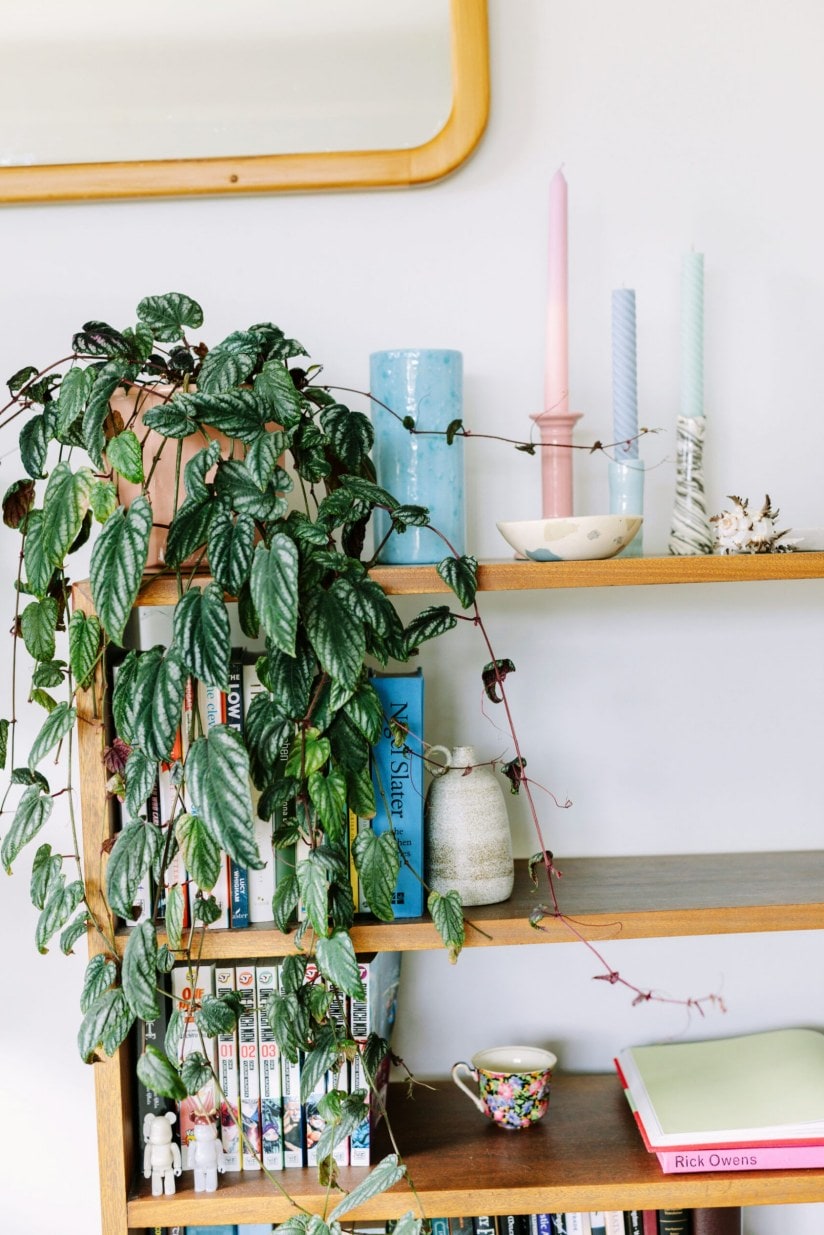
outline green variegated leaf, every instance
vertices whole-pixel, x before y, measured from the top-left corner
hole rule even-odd
[[[186,685],[186,669],[173,647],[163,657],[158,668],[155,680],[154,707],[151,718],[151,739],[148,745],[149,752],[157,759],[168,759],[172,750],[180,721]]]
[[[234,459],[223,462],[217,473],[215,482],[216,494],[227,507],[240,514],[246,514],[256,520],[271,522],[285,513],[287,506],[286,499],[276,493],[270,488],[264,491],[256,483],[244,462]]]
[[[28,585],[32,593],[39,598],[45,597],[48,590],[54,569],[44,534],[43,513],[39,510],[31,510],[25,519],[24,561]]]
[[[128,1035],[135,1018],[129,1007],[122,990],[118,988],[108,991],[92,1004],[85,1015],[78,1034],[78,1048],[82,1059],[87,1063],[91,1062],[99,1048],[107,1056],[112,1056]]]
[[[240,388],[222,392],[208,393],[201,392],[178,394],[170,405],[184,412],[187,417],[196,424],[205,424],[220,430],[225,436],[245,442],[251,442],[263,431],[264,413],[252,388]]]
[[[30,884],[30,895],[33,905],[38,909],[43,909],[51,891],[56,884],[62,871],[63,860],[60,854],[53,854],[50,844],[43,844],[37,850],[33,863]]]
[[[279,1047],[286,1058],[293,1062],[297,1062],[299,1053],[309,1033],[309,1017],[307,1009],[301,1002],[296,992],[288,991],[283,993],[274,992],[267,1005],[266,1014],[268,1024]]]
[[[210,499],[212,495],[206,479],[209,473],[212,472],[221,456],[220,443],[215,439],[193,456],[186,465],[184,471],[185,486],[187,497],[194,502],[202,502]]]
[[[275,422],[288,431],[300,421],[302,406],[301,397],[287,368],[280,360],[270,360],[264,364],[260,373],[255,379],[254,386],[256,393],[266,409],[263,422]]]
[[[18,439],[22,464],[27,474],[34,479],[41,479],[45,474],[44,470],[48,452],[48,442],[47,429],[45,417],[41,414],[33,416],[21,429]]]
[[[268,431],[255,439],[246,454],[245,463],[250,474],[259,488],[264,490],[271,482],[276,491],[282,493],[289,492],[294,485],[291,478],[280,465],[280,461],[288,444],[288,435],[280,431]]]
[[[73,948],[75,943],[86,934],[87,930],[91,924],[91,919],[85,910],[73,919],[64,929],[61,934],[60,941],[61,951],[66,955],[73,954]]]
[[[360,999],[365,997],[363,985],[360,977],[358,963],[351,937],[347,930],[336,930],[330,936],[318,939],[316,946],[316,958],[319,970],[331,983],[350,997]]]
[[[300,1086],[301,1101],[305,1103],[319,1086],[322,1090],[325,1074],[334,1068],[338,1058],[334,1032],[329,1026],[319,1028],[315,1035],[313,1047],[304,1052],[301,1063]]]
[[[295,543],[286,534],[278,533],[272,539],[271,546],[258,545],[254,555],[250,583],[252,600],[264,630],[277,648],[290,655],[294,656],[298,613],[298,552]]]
[[[247,754],[241,737],[225,724],[210,728],[208,739],[199,737],[192,746],[186,762],[189,793],[193,810],[201,819],[219,846],[239,864],[261,869],[264,865],[255,841]]]
[[[329,740],[320,736],[316,729],[309,728],[298,733],[290,749],[284,775],[299,778],[308,776],[322,768],[328,760],[331,752]]]
[[[277,1225],[278,1235],[306,1235],[308,1224],[311,1216],[303,1214],[298,1214]]]
[[[406,1173],[406,1167],[400,1163],[397,1155],[392,1154],[385,1157],[378,1165],[374,1167],[363,1181],[359,1184],[335,1207],[330,1216],[330,1221],[336,1221],[351,1210],[365,1204],[376,1196],[392,1187],[402,1179]]]
[[[8,750],[8,742],[10,723],[6,717],[0,720],[0,769],[5,769],[7,760]]]
[[[353,852],[364,895],[372,913],[382,921],[392,921],[394,917],[392,899],[400,869],[400,859],[397,842],[393,832],[389,831],[376,835],[371,828],[360,829],[353,843]]]
[[[383,712],[380,700],[373,686],[367,682],[361,682],[355,692],[343,705],[345,713],[356,726],[370,745],[374,745],[379,739],[383,721]]]
[[[196,1051],[186,1056],[181,1065],[181,1078],[189,1095],[194,1095],[212,1080],[212,1071],[207,1060],[201,1052]]]
[[[125,430],[107,443],[106,454],[110,465],[122,476],[128,481],[136,485],[143,485],[144,477],[142,450],[139,440],[133,431]]]
[[[175,833],[186,868],[194,882],[206,891],[211,891],[215,886],[221,873],[221,852],[219,846],[199,817],[184,813],[178,819],[175,825]]]
[[[47,944],[55,933],[62,929],[83,899],[84,890],[81,882],[76,881],[63,887],[62,878],[53,884],[47,901],[38,919],[35,932],[35,940],[38,951],[44,954],[47,950]]]
[[[134,918],[135,897],[140,883],[150,870],[151,858],[147,842],[147,828],[145,822],[129,822],[117,835],[107,865],[105,879],[107,900],[113,911],[128,921]]]
[[[232,595],[237,596],[249,578],[254,553],[255,533],[254,519],[249,514],[239,514],[234,518],[228,509],[220,507],[215,512],[208,531],[207,552],[212,575],[218,584]]]
[[[72,345],[74,351],[84,353],[88,356],[127,358],[130,354],[130,347],[122,333],[105,322],[94,320],[85,322],[82,330],[73,336]]]
[[[174,951],[165,943],[158,948],[156,964],[158,972],[162,974],[169,974],[174,967],[175,961]]]
[[[260,349],[260,341],[253,333],[237,331],[209,351],[203,360],[198,378],[198,390],[205,394],[213,394],[232,389],[243,384],[251,374],[258,360]]]
[[[463,608],[468,608],[473,604],[477,587],[477,573],[478,563],[475,557],[468,555],[457,557],[447,557],[437,565],[437,571],[440,576],[457,596]]]
[[[465,939],[465,928],[461,900],[458,892],[453,890],[442,894],[434,890],[429,894],[427,905],[435,925],[447,950],[451,962],[455,963],[463,947]]]
[[[118,506],[117,487],[109,480],[95,480],[90,490],[90,506],[95,520],[103,525]]]
[[[153,430],[162,436],[176,440],[191,436],[198,430],[198,423],[193,410],[185,400],[188,396],[176,395],[166,403],[147,410],[143,415],[144,426]]]
[[[81,432],[82,442],[95,468],[102,471],[104,467],[103,451],[105,446],[103,426],[110,413],[110,400],[126,378],[133,374],[134,370],[125,373],[122,361],[113,361],[105,365],[96,373],[93,388],[83,415]]]
[[[67,462],[58,462],[52,471],[44,493],[42,533],[45,551],[53,566],[61,565],[80,532],[89,504],[93,477],[88,468],[81,468],[74,474]]]
[[[422,643],[439,636],[455,627],[458,619],[450,610],[448,606],[442,605],[429,607],[420,612],[407,626],[404,633],[405,650],[407,656]]]
[[[36,738],[28,758],[28,765],[31,770],[35,769],[40,761],[71,731],[76,719],[76,709],[70,707],[65,701],[58,704],[48,716]]]
[[[316,590],[307,597],[305,617],[307,633],[320,663],[323,668],[331,677],[340,681],[346,686],[355,687],[360,679],[366,647],[363,623],[346,603],[340,585],[345,581],[337,580],[328,591]]]
[[[71,614],[69,625],[69,659],[72,674],[79,688],[85,688],[90,685],[101,648],[102,633],[100,623],[96,615],[87,615],[78,609]]]
[[[186,501],[180,508],[171,523],[167,539],[166,560],[170,566],[179,566],[206,545],[211,523],[219,508],[213,498],[209,497],[201,501]]]
[[[143,496],[135,498],[127,512],[122,507],[112,515],[103,527],[92,551],[90,571],[91,587],[95,608],[103,627],[114,642],[121,644],[126,623],[137,596],[146,562],[152,522],[151,506]]]
[[[142,663],[145,658],[153,658],[156,663],[162,654],[159,650],[153,649],[143,654],[133,650],[128,653],[119,668],[112,693],[112,714],[116,735],[133,745],[140,715],[140,708],[135,706],[134,693],[140,681],[140,676],[145,670]]]
[[[183,338],[186,327],[198,329],[203,325],[203,313],[199,304],[186,295],[174,291],[166,294],[149,296],[141,300],[137,309],[138,320],[150,330],[157,341],[164,342],[173,342]]]
[[[100,953],[90,958],[86,967],[80,1001],[81,1012],[85,1014],[94,1003],[98,999],[116,983],[118,972],[117,964],[112,957]]]
[[[11,827],[4,837],[0,854],[0,859],[5,870],[11,874],[11,865],[24,846],[34,838],[49,818],[53,807],[53,798],[42,792],[41,785],[34,783],[25,790],[18,805]]]
[[[320,771],[312,773],[308,778],[308,791],[324,831],[329,840],[333,842],[343,835],[346,812],[346,781],[341,770],[333,768],[325,775]]]
[[[52,689],[62,684],[65,680],[66,662],[59,660],[53,660],[39,663],[34,670],[32,676],[32,686],[43,689]]]
[[[197,587],[190,588],[176,605],[174,615],[174,646],[185,666],[195,678],[224,691],[228,689],[228,680],[231,645],[230,623],[222,589],[217,583],[209,583],[202,591]]]
[[[282,717],[304,716],[309,706],[316,666],[314,657],[307,643],[298,638],[294,657],[271,647],[263,663],[258,663],[258,672],[272,693],[273,701]]]
[[[283,873],[278,871],[274,897],[272,902],[274,922],[278,930],[286,933],[289,929],[295,915],[299,901],[299,892],[297,878],[294,872]]]
[[[175,951],[179,951],[181,947],[184,918],[184,894],[180,885],[176,883],[167,888],[166,895],[166,913],[165,924],[170,948]]]
[[[20,628],[25,647],[31,657],[36,661],[51,661],[55,654],[55,635],[58,618],[58,602],[49,596],[44,599],[30,602],[23,610],[20,616]]]
[[[160,1096],[179,1102],[186,1097],[186,1089],[177,1070],[166,1056],[154,1046],[148,1044],[136,1064],[137,1077],[147,1090]]]
[[[144,811],[157,779],[157,765],[155,759],[140,747],[134,747],[127,758],[125,773],[126,790],[124,801],[127,813],[131,817],[136,817]]]
[[[192,912],[195,923],[201,923],[208,926],[218,921],[222,915],[222,909],[214,896],[198,889],[196,895],[192,901]]]
[[[229,992],[219,997],[209,994],[204,995],[201,1008],[194,1014],[196,1022],[206,1036],[213,1037],[219,1034],[231,1034],[236,1027],[239,1015],[244,1011],[244,1005],[236,992]]]
[[[340,404],[333,404],[321,411],[320,419],[324,431],[330,438],[334,451],[348,470],[356,471],[371,451],[374,440],[374,431],[370,420],[362,413],[353,411]]]
[[[319,1102],[319,1112],[326,1121],[326,1128],[317,1143],[317,1154],[319,1162],[329,1156],[340,1142],[357,1130],[368,1116],[369,1110],[362,1091],[343,1096],[339,1091],[330,1091]]]
[[[329,912],[328,902],[330,881],[328,871],[324,863],[318,858],[316,850],[311,850],[305,859],[297,863],[296,871],[300,900],[307,918],[319,936],[326,936],[329,932],[328,916]]]
[[[158,1002],[156,961],[157,957],[157,940],[153,922],[147,921],[139,924],[130,931],[123,958],[122,973],[122,982],[124,994],[132,1012],[145,1021],[153,1021],[159,1016],[160,1010]]]
[[[66,373],[61,382],[57,404],[57,419],[53,432],[59,441],[68,442],[75,438],[83,417],[85,409],[95,383],[95,369],[75,366]]]

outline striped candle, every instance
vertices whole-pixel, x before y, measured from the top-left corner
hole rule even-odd
[[[637,358],[636,347],[636,308],[635,291],[631,289],[617,289],[612,292],[612,367],[613,389],[613,438],[616,443],[630,443],[619,448],[621,459],[638,458]]]
[[[685,417],[704,417],[704,254],[691,252],[683,258],[681,288],[681,415]]]

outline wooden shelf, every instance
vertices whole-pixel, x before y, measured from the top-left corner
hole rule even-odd
[[[533,562],[513,559],[480,563],[478,569],[479,591],[508,591],[564,589],[583,587],[633,586],[809,579],[824,577],[824,552],[798,552],[781,554],[633,558],[586,562]],[[388,595],[402,595],[450,593],[448,587],[438,575],[435,565],[406,566],[376,566],[370,573]],[[174,605],[178,599],[177,580],[173,573],[146,575],[137,605]],[[74,584],[74,591],[91,603],[88,580]],[[195,579],[195,583],[206,583],[205,577]]]
[[[616,1076],[560,1075],[554,1079],[549,1114],[540,1124],[524,1132],[505,1132],[488,1123],[450,1082],[440,1082],[432,1089],[417,1087],[409,1100],[404,1085],[393,1086],[390,1108],[409,1172],[427,1215],[448,1216],[611,1209],[786,1204],[824,1200],[824,1170],[749,1171],[664,1175],[654,1155],[646,1152]],[[129,1227],[147,1227],[155,1224],[283,1221],[293,1210],[264,1176],[222,1176],[216,1195],[195,1194],[189,1172],[178,1181],[174,1198],[152,1198],[146,1185],[128,1202]],[[417,1205],[405,1182],[348,1215],[347,1220],[396,1218]],[[314,1213],[323,1213],[326,1194],[312,1170],[288,1170],[277,1175],[297,1203]],[[340,1184],[349,1191],[363,1178],[367,1168],[341,1168]],[[385,1136],[378,1136],[377,1156],[391,1151]]]
[[[601,940],[815,929],[824,929],[824,851],[799,851],[795,852],[558,859],[555,865],[564,873],[557,885],[562,912],[575,919],[575,935],[560,918],[545,917],[538,932],[528,922],[533,909],[547,900],[545,880],[536,890],[530,881],[525,860],[516,864],[516,882],[512,898],[501,904],[467,909],[467,917],[478,929],[467,928],[467,947],[526,945],[575,941],[581,937]],[[443,946],[429,918],[382,923],[371,917],[358,920],[351,933],[357,952],[432,950]],[[202,950],[203,960],[283,956],[294,950],[293,934],[284,934],[263,924],[240,930],[207,929]],[[129,932],[123,930],[118,941],[122,950]]]

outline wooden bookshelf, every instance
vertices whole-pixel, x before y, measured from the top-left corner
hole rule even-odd
[[[602,561],[542,563],[515,559],[481,562],[478,568],[479,591],[547,590],[586,587],[642,586],[668,584],[726,583],[824,578],[824,552],[799,552],[782,554],[678,557],[615,558]],[[389,595],[424,595],[450,592],[433,565],[407,566],[375,566],[370,574]],[[161,572],[146,576],[137,604],[142,605],[173,605],[178,598],[176,577],[171,573]],[[74,584],[74,592],[91,602],[88,582]],[[206,575],[194,583],[208,582]]]
[[[612,1209],[784,1204],[820,1201],[824,1192],[824,1170],[744,1171],[666,1175],[644,1147],[616,1075],[561,1075],[554,1079],[549,1112],[541,1123],[523,1132],[504,1132],[488,1122],[450,1082],[440,1082],[433,1088],[417,1087],[409,1100],[404,1085],[393,1086],[389,1110],[408,1168],[426,1215],[449,1216]],[[174,1198],[152,1198],[146,1184],[128,1203],[129,1227],[147,1227],[157,1223],[280,1222],[294,1211],[265,1177],[222,1176],[216,1195],[194,1194],[189,1177],[183,1175]],[[382,1220],[419,1210],[409,1187],[404,1182],[345,1218]],[[312,1170],[286,1170],[277,1176],[297,1203],[313,1213],[323,1213],[326,1195]],[[341,1168],[340,1183],[348,1191],[363,1179],[367,1168]],[[379,1138],[378,1156],[392,1151],[385,1135]]]
[[[564,877],[556,883],[562,913],[574,918],[576,934],[558,917],[545,916],[537,931],[529,922],[531,912],[548,899],[545,876],[539,871],[539,888],[532,885],[525,860],[517,862],[514,894],[504,903],[467,909],[466,947],[528,945],[573,942],[580,938],[603,940],[795,930],[824,929],[824,851],[555,859]],[[365,917],[357,921],[351,933],[357,951],[365,953],[386,950],[413,951],[436,949],[443,945],[429,917],[384,923]],[[294,950],[294,936],[260,924],[238,931],[210,928],[204,933],[203,960],[229,960],[241,953],[250,959],[284,955]],[[128,930],[120,932],[119,947],[124,948]]]

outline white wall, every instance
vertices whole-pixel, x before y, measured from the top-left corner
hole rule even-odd
[[[4,274],[1,372],[64,355],[71,332],[90,316],[125,326],[142,294],[184,290],[205,305],[209,341],[229,329],[269,317],[300,338],[341,385],[366,385],[370,350],[395,346],[449,346],[465,352],[466,421],[478,431],[526,435],[542,391],[548,181],[562,162],[570,184],[571,382],[580,443],[610,435],[609,296],[614,286],[635,286],[638,296],[641,421],[662,431],[647,441],[647,552],[665,550],[673,490],[673,425],[678,403],[678,285],[681,254],[692,245],[705,252],[709,503],[718,510],[728,493],[773,497],[790,525],[823,526],[820,474],[824,433],[824,247],[820,241],[824,180],[819,157],[824,13],[815,0],[695,0],[689,5],[653,0],[490,0],[494,99],[489,130],[472,162],[443,184],[414,191],[6,208],[0,215]],[[512,698],[531,772],[574,806],[567,813],[545,807],[547,841],[558,855],[819,846],[821,716],[820,581],[789,584],[595,591],[484,598],[496,652],[516,660]],[[696,1024],[680,1007],[653,1003],[634,1010],[625,992],[592,979],[598,968],[581,946],[466,954],[453,970],[441,954],[407,957],[397,1047],[420,1075],[444,1075],[453,1061],[500,1039],[552,1043],[566,1068],[606,1069],[620,1045],[683,1033],[731,1033],[787,1023],[823,1023],[818,933],[610,944],[608,962],[638,983],[682,998],[722,990],[729,1010]],[[98,1228],[94,1153],[59,1153],[55,1137],[93,1138],[92,1080],[64,1039],[73,1022],[82,964],[35,956],[24,862],[1,902],[7,1001],[24,1025],[14,1030],[4,1009],[2,1099],[7,1146],[0,1169],[4,1231],[89,1235]],[[426,654],[429,741],[473,743],[488,756],[506,743],[480,707],[479,669],[487,657],[472,632],[462,630]],[[505,556],[494,520],[540,514],[538,462],[502,447],[472,443],[468,500],[471,546],[480,556]],[[606,462],[582,453],[575,461],[577,509],[595,513],[606,506]],[[747,1212],[750,1235],[786,1230],[787,1214],[765,1208]],[[810,1206],[791,1215],[795,1235],[817,1230],[821,1214]],[[535,848],[523,811],[512,809],[518,852]],[[17,543],[1,539],[9,606]],[[4,488],[17,474],[13,459],[3,460]]]

